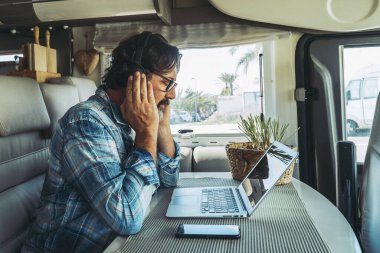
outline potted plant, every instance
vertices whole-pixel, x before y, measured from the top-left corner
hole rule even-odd
[[[241,120],[238,124],[241,131],[247,138],[248,142],[231,143],[226,145],[226,150],[230,165],[233,179],[241,181],[245,178],[247,174],[269,147],[273,141],[281,141],[290,125],[288,124],[282,124],[277,120],[270,117],[266,118],[262,116],[252,116],[251,114],[244,118],[240,116]],[[283,177],[281,178],[277,184],[284,184],[290,182],[293,172],[294,165],[290,167]]]

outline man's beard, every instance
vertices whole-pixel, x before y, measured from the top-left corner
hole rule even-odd
[[[161,108],[160,108],[162,104],[162,106],[166,106],[170,104],[170,100],[169,99],[165,99],[161,101],[160,101],[158,105],[157,105],[159,116],[159,121],[161,121],[163,117],[163,112]]]
[[[159,109],[158,111],[159,115],[159,123],[163,118],[163,111]]]
[[[168,99],[164,99],[160,101],[157,106],[160,107],[162,105],[164,105],[165,106],[170,104],[170,100]]]

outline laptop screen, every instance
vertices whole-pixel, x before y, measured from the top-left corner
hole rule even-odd
[[[298,153],[290,148],[278,142],[273,142],[273,143],[261,159],[242,182],[239,187],[239,192],[244,193],[248,197],[251,208],[245,203],[248,213],[250,214],[258,203],[262,200],[275,185],[278,180],[290,166],[294,160],[298,155]]]

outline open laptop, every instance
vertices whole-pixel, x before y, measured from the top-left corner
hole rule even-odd
[[[237,188],[236,186],[214,187],[177,188],[173,192],[170,204],[167,210],[166,216],[174,218],[185,217],[190,217],[219,218],[224,217],[228,218],[235,217],[249,217],[257,207],[268,194],[275,185],[278,180],[295,160],[299,153],[295,151],[279,142],[273,142],[257,164],[252,168],[250,172]]]

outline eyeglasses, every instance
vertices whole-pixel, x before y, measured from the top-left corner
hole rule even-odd
[[[178,84],[177,82],[162,75],[158,73],[152,73],[160,77],[166,81],[168,82],[168,83],[166,87],[165,91],[168,92],[177,86]]]

